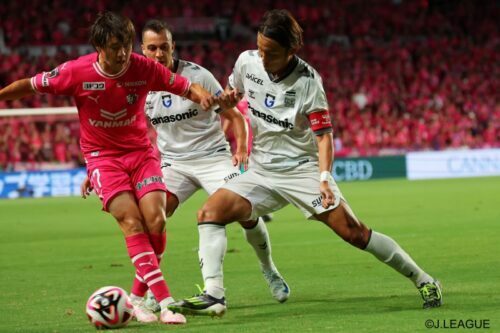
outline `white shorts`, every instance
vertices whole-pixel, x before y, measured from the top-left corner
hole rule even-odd
[[[245,173],[222,186],[221,188],[229,190],[249,200],[252,206],[252,212],[249,220],[255,219],[260,216],[268,214],[278,210],[284,207],[290,203],[301,210],[304,215],[309,219],[314,219],[314,215],[322,213],[334,209],[339,205],[341,200],[345,201],[340,190],[335,182],[329,185],[335,197],[335,204],[325,209],[321,204],[321,194],[319,189],[320,181],[319,182],[320,175],[317,163],[307,163],[296,168],[290,171],[273,171],[251,168]]]
[[[232,165],[231,156],[228,154],[212,156],[201,158],[197,158],[194,160],[178,161],[174,161],[170,164],[162,162],[162,171],[165,183],[168,191],[176,196],[180,203],[184,202],[199,189],[203,188],[209,195],[213,193],[229,180],[239,176],[240,172],[238,167]]]

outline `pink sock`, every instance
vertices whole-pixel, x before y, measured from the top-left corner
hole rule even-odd
[[[149,234],[149,238],[152,246],[157,258],[159,265],[160,263],[163,255],[166,248],[166,232],[164,231],[160,234]]]
[[[155,254],[150,242],[148,235],[142,233],[131,236],[125,238],[129,255],[136,269],[136,275],[146,283],[143,287],[138,284],[141,282],[137,277],[134,280],[134,286],[131,292],[138,296],[144,296],[147,289],[149,287],[157,300],[159,302],[170,296],[170,293],[161,271]]]

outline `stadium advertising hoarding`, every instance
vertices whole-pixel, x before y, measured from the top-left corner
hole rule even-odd
[[[336,181],[361,181],[373,179],[406,177],[405,155],[399,155],[397,156],[369,157],[355,158],[336,158],[332,169],[332,173]]]
[[[84,168],[64,170],[51,171],[11,172],[0,172],[0,198],[8,198],[12,199],[26,197],[72,196],[80,194],[80,185],[86,176],[86,172]]]
[[[500,176],[500,149],[482,149],[480,150],[460,150],[432,152],[415,152],[406,154],[407,172],[407,176],[409,180],[426,179],[449,178],[492,176]]]

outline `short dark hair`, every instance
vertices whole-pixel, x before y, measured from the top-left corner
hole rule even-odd
[[[145,32],[150,31],[152,31],[158,34],[162,32],[162,31],[166,31],[171,37],[171,32],[167,24],[163,21],[156,19],[152,19],[148,21],[147,21],[142,30],[142,39],[143,37]]]
[[[303,30],[289,11],[282,9],[276,9],[266,12],[261,20],[258,30],[263,36],[273,39],[286,49],[299,48],[303,46],[303,36],[302,38]]]
[[[132,45],[135,38],[135,29],[133,24],[130,19],[122,15],[112,12],[107,11],[99,13],[96,19],[90,29],[90,36],[89,41],[96,49],[105,47],[110,38],[115,37],[117,38],[118,42],[124,45]]]

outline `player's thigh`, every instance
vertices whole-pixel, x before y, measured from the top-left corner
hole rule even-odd
[[[138,202],[145,195],[150,192],[157,191],[161,191],[166,192],[166,188],[164,183],[163,176],[160,166],[160,162],[158,158],[154,153],[152,149],[147,149],[149,150],[135,152],[127,154],[125,161],[126,168],[130,174],[130,179],[133,186],[135,195]]]
[[[208,194],[212,194],[226,183],[239,176],[240,176],[240,172],[239,168],[233,165],[230,155],[219,155],[213,157],[197,160],[196,173],[196,178],[203,188]]]
[[[129,191],[124,192],[120,192],[111,199],[108,205],[108,209],[110,213],[116,220],[125,236],[129,236],[140,233],[145,231],[142,221],[142,215],[136,202],[134,194]]]
[[[322,198],[320,190],[319,169],[315,164],[286,172],[273,174],[274,182],[276,190],[290,203],[300,209],[307,219],[314,219],[314,216],[332,210],[339,205],[343,197],[338,185],[334,182],[329,185],[335,197],[335,204],[325,209],[322,206]]]
[[[100,199],[103,205],[103,210],[109,211],[109,205],[113,198],[114,198],[119,194],[126,191],[133,192],[129,174],[117,158],[103,158],[99,159],[94,159],[87,162],[87,174],[94,190]]]
[[[200,185],[196,181],[192,171],[190,165],[181,163],[174,163],[163,167],[162,171],[167,190],[177,198],[179,204],[181,204],[194,194],[200,187]]]
[[[238,177],[232,179],[220,188],[223,189],[228,190],[247,200],[250,205],[250,212],[246,211],[237,218],[238,221],[253,220],[257,219],[260,216],[268,214],[278,210],[287,205],[288,203],[274,188],[273,179],[262,174],[254,169],[250,169]]]
[[[166,212],[166,216],[167,218],[171,217],[179,205],[179,201],[176,195],[172,193],[167,190],[167,197]]]
[[[200,222],[229,223],[238,220],[246,219],[246,216],[250,216],[252,209],[250,202],[245,198],[232,191],[225,189],[220,189],[210,196],[199,211],[198,214],[198,221]]]
[[[151,233],[158,234],[162,232],[165,228],[166,212],[165,214],[166,202],[166,193],[163,191],[152,191],[145,194],[139,201],[139,208],[144,220],[144,224],[148,232]]]

